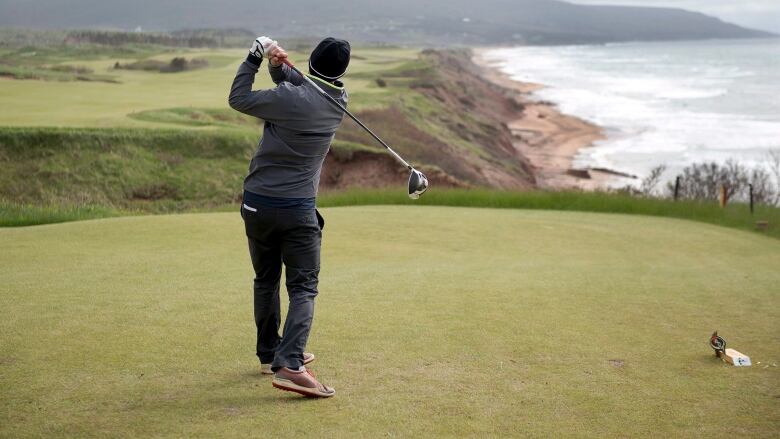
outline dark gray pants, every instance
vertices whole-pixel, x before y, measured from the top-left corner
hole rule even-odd
[[[255,272],[254,287],[254,315],[257,328],[257,355],[262,363],[271,363],[273,369],[284,367],[296,369],[303,365],[303,354],[311,327],[318,282],[322,229],[324,222],[316,210],[271,209],[259,208],[255,211],[242,207],[242,213],[253,267]],[[278,333],[281,320],[279,293],[282,263],[285,267],[287,292],[290,301],[282,338]]]

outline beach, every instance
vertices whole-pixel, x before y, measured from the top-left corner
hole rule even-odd
[[[606,170],[583,169],[574,167],[574,159],[579,149],[590,146],[594,142],[605,138],[602,128],[581,119],[562,113],[553,103],[531,99],[530,94],[543,88],[543,84],[515,81],[481,56],[482,50],[477,50],[471,60],[480,67],[484,79],[504,89],[522,104],[522,111],[504,121],[512,132],[514,146],[520,154],[528,158],[533,168],[537,187],[544,189],[572,189],[593,190],[606,187],[616,175]]]
[[[780,102],[776,98],[780,90],[780,45],[772,39],[620,43],[603,45],[523,46],[479,49],[475,62],[481,65],[488,78],[516,91],[528,106],[521,119],[511,124],[521,139],[518,145],[538,168],[543,183],[554,187],[560,183],[558,176],[567,168],[588,169],[591,176],[598,180],[598,169],[614,171],[607,175],[610,187],[634,185],[660,165],[664,167],[663,182],[671,181],[693,164],[737,162],[748,167],[764,167],[771,152],[780,149]],[[557,117],[557,112],[584,121],[585,125]],[[586,125],[600,127],[601,136],[596,136]],[[536,142],[528,136],[542,136]],[[639,178],[623,178],[632,175]]]

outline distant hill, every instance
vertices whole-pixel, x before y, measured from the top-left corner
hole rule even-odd
[[[744,28],[703,14],[670,8],[577,5],[554,0],[442,0],[434,1],[400,0],[389,1],[379,0],[298,0],[291,2],[261,2],[257,0],[171,0],[165,1],[143,0],[35,0],[0,0],[0,26],[47,28],[82,28],[135,29],[172,31],[193,28],[241,28],[278,37],[316,37],[329,34],[366,42],[403,43],[431,45],[519,43],[544,44],[597,43],[638,40],[657,40],[766,37],[774,34]]]

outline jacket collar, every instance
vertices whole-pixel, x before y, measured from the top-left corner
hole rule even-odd
[[[323,80],[323,79],[311,74],[305,73],[306,76],[316,81],[321,85],[325,85],[330,88],[339,91],[343,91],[344,87],[342,82],[338,80],[333,81],[335,82],[330,82]]]

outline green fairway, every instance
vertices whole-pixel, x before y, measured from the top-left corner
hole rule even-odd
[[[141,58],[168,61],[175,57],[209,59],[209,68],[179,73],[161,73],[113,69],[114,62],[127,63],[135,60],[116,56],[102,55],[95,59],[79,59],[74,55],[54,59],[45,66],[60,66],[65,65],[88,68],[96,73],[113,77],[116,83],[84,81],[71,81],[67,82],[11,79],[0,76],[0,93],[3,97],[3,104],[0,108],[0,126],[132,127],[180,127],[180,125],[149,122],[127,117],[132,113],[173,108],[228,108],[227,97],[238,63],[247,55],[245,49],[224,49],[218,50],[193,49],[184,51],[172,51]],[[414,59],[419,51],[408,49],[355,48],[355,61],[350,66],[350,78],[348,82],[350,93],[365,93],[372,95],[362,100],[365,105],[390,91],[375,86],[371,80],[360,76],[366,73],[389,69]],[[268,87],[272,84],[265,63],[257,77],[255,88]],[[291,56],[294,61],[304,63],[308,54],[294,51]]]
[[[414,206],[365,206],[322,209],[326,220],[320,294],[308,348],[319,358],[312,366],[324,382],[338,389],[333,400],[309,400],[271,388],[270,378],[260,375],[254,352],[250,265],[239,212],[115,218],[0,230],[0,437],[359,437],[759,437],[776,437],[780,420],[780,327],[780,241],[751,233],[683,220],[597,213]],[[714,358],[706,340],[716,328],[733,347],[751,356],[754,367],[732,368]]]
[[[71,211],[83,205],[160,212],[208,209],[234,201],[241,192],[236,183],[256,149],[263,122],[229,108],[227,97],[239,63],[246,57],[247,49],[188,49],[147,44],[80,44],[75,42],[19,46],[13,38],[5,47],[0,40],[0,91],[4,105],[0,109],[0,168],[9,170],[0,174],[0,204],[44,204]],[[349,96],[349,107],[401,155],[430,176],[432,184],[444,187],[530,187],[534,181],[527,163],[511,146],[511,133],[494,112],[517,110],[519,105],[468,68],[467,51],[437,52],[414,49],[355,45],[345,83]],[[390,157],[355,123],[347,118],[337,134],[330,157],[340,163],[324,185],[339,188],[358,184],[356,179],[342,178],[354,171],[365,172],[367,162],[377,162],[385,169]],[[292,43],[291,60],[304,68],[312,44]],[[254,89],[269,88],[272,84],[265,64],[255,80]],[[383,187],[397,175],[392,171],[372,177],[372,186]],[[494,104],[480,107],[487,93]],[[447,79],[456,73],[458,82]],[[51,218],[73,216],[45,215]]]

